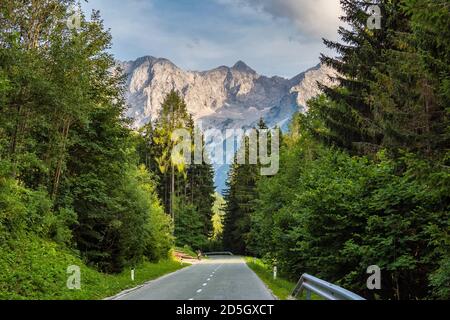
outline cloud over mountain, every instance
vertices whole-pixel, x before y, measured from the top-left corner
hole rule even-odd
[[[261,73],[269,76],[276,75],[292,78],[297,70],[304,70],[318,63],[320,53],[331,55],[336,54],[325,47],[322,41],[322,37],[333,39],[337,23],[337,0],[259,0],[200,0],[178,1],[156,0],[98,0],[81,3],[87,16],[92,9],[100,9],[106,27],[110,28],[114,39],[111,51],[117,59],[128,60],[151,53],[157,56],[166,57],[185,70],[207,70],[221,64],[231,65],[241,58]]]
[[[336,31],[340,23],[339,17],[342,13],[339,0],[216,0],[224,4],[244,5],[266,13],[275,18],[284,18],[289,20],[296,25],[303,36],[316,37],[327,37],[334,38],[336,35]]]

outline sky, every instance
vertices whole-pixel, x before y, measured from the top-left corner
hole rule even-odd
[[[320,53],[334,54],[323,45],[322,37],[336,41],[341,11],[339,0],[126,0],[90,0],[82,5],[85,12],[90,13],[92,9],[99,9],[106,28],[110,28],[113,38],[112,52],[118,60],[134,60],[139,57],[149,55],[168,59],[183,69],[200,71],[212,69],[222,65],[231,66],[241,60],[259,73],[268,76],[279,76],[290,78],[318,64]]]

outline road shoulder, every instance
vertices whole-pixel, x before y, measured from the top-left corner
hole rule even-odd
[[[168,273],[159,277],[145,282],[135,287],[124,290],[113,296],[108,297],[103,299],[104,300],[118,300],[123,297],[146,286],[150,285],[155,282],[158,281],[165,279],[165,278],[173,276],[179,273],[183,272],[192,266],[192,264],[170,273]]]

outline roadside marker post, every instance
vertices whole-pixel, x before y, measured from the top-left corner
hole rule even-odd
[[[274,266],[273,271],[273,277],[275,281],[277,278],[277,266]]]
[[[133,267],[131,270],[131,280],[134,281],[135,279],[135,270]]]

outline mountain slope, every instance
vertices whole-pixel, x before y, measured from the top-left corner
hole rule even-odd
[[[320,64],[290,79],[275,76],[270,78],[259,74],[243,62],[239,61],[232,67],[223,66],[207,71],[184,71],[167,59],[145,56],[132,61],[118,63],[127,75],[127,85],[126,98],[130,107],[126,115],[134,120],[134,125],[138,128],[157,116],[165,96],[174,89],[181,93],[187,104],[188,110],[193,116],[195,121],[203,130],[210,129],[217,129],[223,131],[227,129],[238,128],[247,129],[253,127],[261,116],[271,128],[277,124],[285,130],[294,112],[306,110],[306,101],[319,93],[317,81],[330,85],[329,75],[335,74],[333,70]],[[216,167],[216,182],[219,191],[223,188],[227,167]]]

